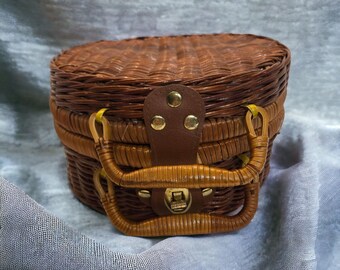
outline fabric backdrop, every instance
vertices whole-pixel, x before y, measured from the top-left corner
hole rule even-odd
[[[338,1],[294,0],[279,1],[263,0],[241,1],[200,0],[180,1],[169,0],[157,1],[131,1],[88,0],[62,1],[55,0],[23,1],[1,0],[0,5],[0,176],[0,269],[340,269],[340,194],[339,189],[340,167],[340,113],[340,5]],[[292,61],[284,126],[274,145],[269,178],[261,190],[258,212],[250,225],[238,232],[207,236],[173,237],[152,239],[124,236],[113,228],[106,217],[89,209],[76,200],[68,188],[64,153],[55,133],[48,107],[49,83],[49,60],[63,49],[82,43],[102,39],[117,39],[138,36],[201,33],[213,33],[217,32],[251,33],[272,37],[287,45],[292,50]]]

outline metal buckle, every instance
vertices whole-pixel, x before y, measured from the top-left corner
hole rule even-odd
[[[192,198],[189,190],[185,188],[167,188],[165,191],[164,201],[166,206],[172,214],[182,214],[188,211],[190,208],[192,202]]]

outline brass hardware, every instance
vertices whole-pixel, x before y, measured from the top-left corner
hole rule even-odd
[[[203,197],[206,197],[212,194],[213,190],[210,188],[204,188],[203,190],[202,188],[202,193]]]
[[[165,119],[161,116],[157,115],[153,117],[151,121],[151,127],[155,130],[163,130],[166,125]]]
[[[186,129],[190,130],[194,130],[198,127],[199,123],[198,118],[196,116],[192,115],[188,115],[185,119],[184,121],[184,125]]]
[[[138,192],[138,196],[145,199],[149,199],[151,196],[151,194],[149,190],[139,190]]]
[[[246,154],[240,154],[239,156],[238,154],[238,158],[242,161],[242,167],[244,167],[249,163],[250,159]]]
[[[254,119],[255,118],[257,117],[259,112],[258,113],[257,106],[254,104],[251,104],[244,106],[247,107],[252,114]]]
[[[99,110],[96,114],[95,118],[96,122],[102,124],[102,121],[104,113],[109,109],[107,108],[103,108]]]
[[[188,211],[191,205],[191,201],[192,201],[191,195],[188,189],[184,188],[167,188],[165,191],[165,204],[172,214],[182,214]]]
[[[182,101],[182,96],[177,91],[173,91],[169,93],[167,97],[167,102],[169,106],[174,108],[180,106]]]

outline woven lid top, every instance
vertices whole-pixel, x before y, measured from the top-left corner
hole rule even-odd
[[[100,41],[72,48],[64,52],[54,60],[55,67],[67,72],[98,77],[102,79],[106,78],[128,84],[139,82],[155,84],[170,82],[204,81],[213,77],[230,76],[258,72],[282,60],[287,54],[286,48],[276,41],[262,37],[250,35],[228,34],[217,34],[213,35],[201,35],[141,38],[116,41]]]
[[[116,115],[124,117],[141,117],[142,106],[145,96],[152,90],[152,86],[178,83],[189,86],[198,91],[202,96],[205,102],[208,115],[224,115],[232,113],[227,109],[233,106],[238,106],[237,102],[253,101],[256,96],[255,91],[253,98],[243,90],[250,90],[254,84],[266,92],[272,91],[273,99],[268,98],[269,94],[264,93],[266,100],[262,101],[263,105],[270,102],[276,97],[280,82],[278,77],[288,72],[289,62],[289,51],[285,46],[274,40],[260,36],[237,34],[213,34],[209,35],[198,35],[140,38],[115,41],[100,41],[71,48],[63,52],[51,61],[51,83],[52,87],[51,96],[59,106],[78,112],[90,112],[105,106],[110,106]],[[224,104],[220,109],[216,108],[228,99],[229,105]],[[271,89],[265,87],[275,81],[276,86],[271,84]],[[238,108],[234,113],[241,113]],[[270,90],[276,87],[275,91]]]

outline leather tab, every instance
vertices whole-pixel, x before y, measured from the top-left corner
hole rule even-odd
[[[197,164],[197,153],[205,116],[205,109],[204,102],[198,92],[188,87],[177,84],[172,85],[157,87],[146,97],[143,110],[144,116],[144,120],[148,137],[150,142],[151,150],[152,165],[172,165]],[[168,95],[173,91],[178,92],[181,97],[181,103],[176,107],[172,107],[167,103],[169,102]],[[197,117],[198,125],[196,129],[190,130],[185,127],[185,119],[190,115]],[[163,129],[159,130],[152,128],[151,124],[155,116],[161,116],[165,121],[165,125]]]
[[[177,84],[165,86],[155,88],[145,99],[143,112],[146,129],[151,148],[152,166],[162,165],[174,165],[197,164],[197,154],[205,116],[205,108],[204,103],[199,93],[188,87]],[[150,203],[154,212],[161,216],[171,214],[165,203],[164,197],[165,193],[165,189],[153,189]],[[187,213],[200,212],[204,200],[201,189],[189,189],[192,199],[192,203]],[[189,129],[185,127],[185,121],[188,116],[196,117],[198,121],[198,128]],[[152,128],[152,123],[156,116],[156,129]],[[173,100],[169,94],[174,92],[177,99]],[[193,122],[192,127],[196,127]]]

